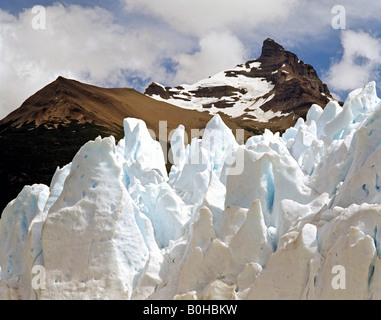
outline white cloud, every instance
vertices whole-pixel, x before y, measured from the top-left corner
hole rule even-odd
[[[124,4],[127,12],[149,15],[166,23],[174,29],[184,34],[200,37],[212,31],[218,32],[228,30],[237,36],[242,37],[259,35],[261,41],[264,34],[275,36],[283,41],[296,45],[312,36],[317,38],[324,37],[328,30],[332,30],[332,19],[336,16],[332,12],[332,8],[337,4],[331,0],[312,1],[308,0],[274,0],[270,1],[258,0],[147,0],[121,0]],[[381,9],[381,2],[377,0],[368,0],[365,5],[357,0],[346,0],[342,5],[345,9],[348,28],[357,27],[359,21],[379,20],[379,13]]]
[[[206,32],[219,31],[227,29],[232,30],[242,29],[249,30],[259,27],[263,24],[276,23],[280,23],[286,21],[289,15],[296,7],[298,0],[280,0],[266,1],[266,3],[262,0],[191,0],[125,0],[126,8],[128,12],[140,12],[149,13],[160,18],[177,30],[186,34],[190,34],[199,36],[203,36]]]
[[[350,30],[342,31],[341,40],[342,46],[344,51],[340,61],[334,62],[330,67],[325,76],[325,80],[329,86],[329,87],[338,92],[352,90],[361,87],[369,81],[379,80],[380,75],[378,69],[381,65],[381,40],[365,32],[361,31],[356,32]]]
[[[176,76],[174,82],[177,83],[193,83],[207,76],[213,75],[216,73],[229,68],[235,67],[238,63],[245,62],[247,57],[244,46],[237,37],[236,37],[229,32],[212,32],[201,38],[199,44],[200,50],[192,54],[180,54],[174,59],[178,63]]]
[[[149,79],[154,69],[158,79],[165,79],[167,70],[161,65],[161,59],[166,55],[170,56],[176,53],[170,39],[163,38],[159,41],[157,31],[142,27],[135,29],[127,29],[115,23],[112,13],[100,8],[85,8],[78,6],[64,6],[57,4],[46,8],[46,30],[35,30],[32,26],[33,15],[30,8],[16,17],[0,10],[0,68],[1,72],[0,99],[0,120],[13,110],[19,107],[24,100],[60,75],[95,84],[109,86],[129,86],[126,76]]]

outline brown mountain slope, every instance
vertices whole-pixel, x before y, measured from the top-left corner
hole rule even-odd
[[[51,83],[26,100],[19,108],[0,121],[0,127],[8,123],[13,128],[33,123],[34,128],[43,125],[48,127],[60,124],[67,125],[76,120],[78,124],[89,123],[106,128],[112,134],[120,135],[123,127],[123,118],[132,117],[140,118],[146,121],[148,127],[156,131],[159,120],[167,120],[169,128],[173,129],[184,122],[200,128],[212,117],[206,113],[190,112],[181,110],[166,103],[156,101],[132,89],[126,88],[102,88],[86,84],[73,80],[58,77],[55,81]]]

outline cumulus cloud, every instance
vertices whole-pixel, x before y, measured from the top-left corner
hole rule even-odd
[[[229,68],[235,67],[239,62],[246,62],[247,54],[244,46],[238,38],[229,32],[212,32],[201,38],[199,44],[200,49],[194,53],[190,54],[181,54],[174,58],[178,65],[175,79],[175,83],[193,83],[201,79],[207,75],[210,76],[216,73]]]
[[[139,12],[150,13],[162,19],[174,28],[186,34],[201,36],[205,34],[205,32],[216,31],[227,28],[231,30],[244,29],[248,30],[253,29],[259,26],[273,22],[280,23],[286,21],[289,15],[296,7],[299,1],[295,0],[275,0],[271,1],[253,0],[210,0],[206,1],[202,0],[160,0],[156,1],[148,0],[125,0],[126,8],[128,12]]]
[[[331,9],[337,4],[329,0],[314,1],[304,0],[275,0],[269,1],[257,0],[156,0],[123,0],[127,12],[149,15],[166,23],[176,30],[182,33],[199,37],[205,36],[207,32],[229,30],[237,36],[244,37],[258,35],[263,38],[263,34],[273,35],[293,45],[305,41],[311,36],[320,38],[325,36],[326,32],[332,29],[332,20],[334,16]],[[365,22],[374,19],[379,20],[379,13],[381,9],[381,2],[377,0],[368,0],[365,6],[357,0],[346,0],[342,5],[345,9],[349,28],[357,27],[358,22]]]
[[[368,82],[374,80],[376,81],[380,79],[379,68],[381,65],[381,40],[365,32],[361,31],[356,32],[349,30],[342,31],[341,40],[343,50],[343,54],[340,60],[333,63],[330,67],[325,76],[325,80],[332,89],[338,92],[352,90],[361,87]]]

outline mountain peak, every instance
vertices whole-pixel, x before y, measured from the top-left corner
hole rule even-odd
[[[270,38],[266,38],[268,39],[264,40],[262,47],[262,51],[265,50],[265,51],[270,49],[275,50],[273,49],[280,51],[284,51],[285,49],[278,43],[274,40]]]
[[[60,75],[56,78],[55,82],[56,81],[62,81],[67,80],[67,79]]]
[[[50,83],[51,85],[54,84],[71,84],[73,85],[74,83],[78,83],[78,81],[74,81],[76,80],[66,78],[60,75],[54,80],[54,81]]]
[[[295,54],[289,51],[285,50],[283,46],[282,46],[271,38],[267,38],[263,43],[261,54],[259,58],[256,60],[262,63],[269,64],[281,63],[285,61],[291,62],[294,61],[299,61],[299,60]]]
[[[43,90],[50,91],[49,93],[55,96],[60,92],[56,92],[57,88],[65,88],[66,90],[62,91],[62,93],[70,95],[71,94],[77,89],[84,90],[85,88],[82,83],[73,79],[66,78],[62,76],[58,76],[55,80],[46,86]],[[91,86],[89,85],[85,85],[89,87]]]

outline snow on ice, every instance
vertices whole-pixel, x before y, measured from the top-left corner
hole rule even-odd
[[[217,114],[208,124],[202,139],[194,138],[190,145],[184,146],[184,127],[180,125],[172,137],[173,167],[167,175],[164,156],[159,143],[152,139],[143,121],[129,118],[124,120],[125,136],[117,145],[113,137],[98,138],[85,144],[78,152],[70,164],[56,170],[50,186],[41,185],[25,186],[21,193],[4,209],[0,222],[0,297],[4,299],[329,299],[381,299],[381,103],[376,94],[375,82],[350,93],[343,107],[332,101],[323,109],[316,105],[312,105],[305,121],[300,119],[282,135],[267,130],[262,136],[252,136],[243,146],[237,143],[233,134]],[[334,285],[335,270],[345,270],[344,286]],[[42,266],[43,275],[34,273],[35,266]],[[39,283],[32,280],[39,275]],[[234,170],[240,164],[242,170]]]

